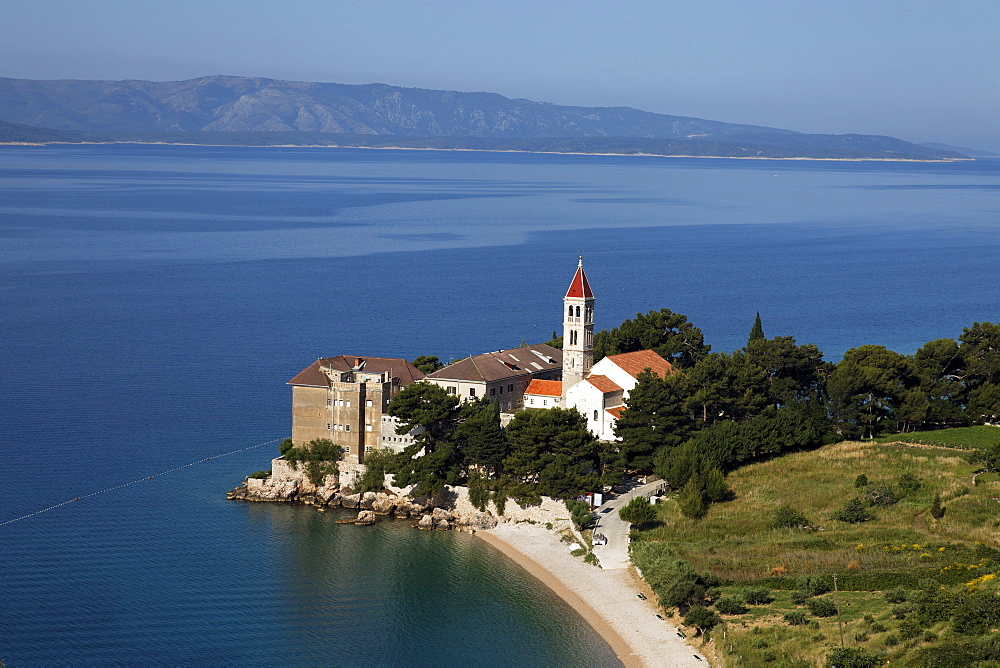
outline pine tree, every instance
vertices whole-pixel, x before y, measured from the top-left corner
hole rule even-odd
[[[705,498],[705,492],[698,476],[695,475],[690,477],[687,483],[680,494],[678,501],[682,514],[686,517],[693,519],[701,519],[707,512],[707,504]]]

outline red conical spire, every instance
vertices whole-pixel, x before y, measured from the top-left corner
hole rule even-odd
[[[566,298],[593,298],[594,296],[590,287],[589,282],[584,271],[581,255],[576,273],[570,285],[566,294]]]

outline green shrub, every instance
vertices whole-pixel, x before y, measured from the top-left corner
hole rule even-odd
[[[868,484],[868,479],[866,475],[862,473],[855,478],[854,485],[855,488],[860,489],[866,487]]]
[[[771,594],[769,589],[765,587],[752,587],[744,590],[743,593],[743,597],[747,604],[752,605],[766,605],[772,602],[774,598]]]
[[[915,638],[921,635],[923,628],[915,618],[911,616],[911,617],[902,622],[899,627],[899,634],[902,640],[907,640]]]
[[[826,668],[873,668],[883,665],[885,661],[885,657],[879,654],[865,650],[861,648],[842,648],[834,648],[827,656],[825,664]]]
[[[811,613],[817,617],[832,617],[838,612],[834,601],[824,598],[813,598],[808,601],[807,605]]]
[[[770,646],[766,639],[762,638],[756,638],[752,643],[752,647],[756,649],[766,649]]]
[[[588,504],[585,502],[575,499],[566,499],[565,504],[570,513],[572,521],[579,529],[583,529],[593,520],[594,516]]]
[[[842,509],[835,511],[831,514],[831,519],[848,523],[857,523],[869,521],[875,519],[875,515],[867,508],[865,502],[859,498],[854,498],[847,501]]]
[[[767,525],[769,529],[792,528],[799,528],[810,525],[808,519],[799,511],[789,505],[783,505],[774,510],[770,521]]]
[[[917,491],[922,485],[920,479],[910,472],[904,472],[899,478],[897,485],[901,493],[905,496]]]
[[[490,497],[490,492],[487,479],[481,475],[476,474],[470,476],[468,482],[468,491],[470,503],[477,509],[482,512],[486,510]]]
[[[684,621],[685,625],[696,627],[704,632],[710,630],[722,621],[717,614],[702,606],[696,606],[691,608],[684,617]]]
[[[631,500],[627,505],[619,509],[619,516],[623,521],[638,527],[649,524],[655,521],[657,517],[657,510],[644,496],[637,496]]]
[[[855,634],[854,638],[855,642],[861,643],[869,641],[869,637],[867,632],[862,632]]]
[[[939,493],[934,496],[928,511],[931,516],[935,519],[938,520],[942,519],[946,511],[945,507],[942,504],[940,495]]]
[[[923,633],[922,638],[923,642],[932,642],[937,640],[938,636],[933,632],[928,630]]]
[[[968,635],[977,635],[985,633],[1000,624],[1000,596],[991,591],[972,591],[961,596],[961,600],[955,609],[952,621],[952,629],[957,633]]]
[[[868,504],[872,506],[888,507],[896,504],[899,500],[899,496],[890,484],[883,482],[875,482],[867,486],[864,491],[864,497]]]
[[[771,663],[777,661],[777,654],[772,650],[768,649],[762,652],[761,657],[762,661],[766,663]]]
[[[796,605],[803,605],[806,601],[809,596],[805,591],[797,590],[793,591],[790,597],[791,602]]]
[[[805,613],[802,611],[791,611],[784,613],[783,617],[786,623],[792,626],[798,626],[805,625],[807,621]]]
[[[886,591],[884,595],[885,599],[890,603],[897,604],[906,602],[908,598],[907,592],[902,589],[895,589],[890,591]]]
[[[893,606],[891,611],[893,616],[897,619],[906,619],[907,615],[915,611],[916,607],[913,603],[905,603],[903,604]]]
[[[831,590],[831,585],[824,577],[810,576],[805,576],[797,580],[797,586],[800,591],[804,592],[809,596],[819,596],[828,592]]]
[[[884,645],[887,647],[893,647],[899,644],[899,638],[894,634],[888,634],[883,640]]]
[[[714,606],[720,614],[733,615],[741,615],[747,613],[749,610],[739,598],[735,597],[724,597],[717,600]]]
[[[279,444],[278,449],[280,456],[285,456],[288,451],[295,446],[291,438],[286,438]]]
[[[252,473],[247,477],[254,479],[266,479],[271,475],[272,471],[270,470],[259,470]]]
[[[887,627],[883,624],[879,622],[875,622],[869,625],[869,631],[872,633],[882,633],[886,631]]]

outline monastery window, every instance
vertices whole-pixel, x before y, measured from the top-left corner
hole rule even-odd
[[[513,384],[509,384],[508,387],[508,391],[513,391]]]
[[[496,394],[496,389],[495,387],[490,389],[490,396],[495,396]]]
[[[365,430],[366,432],[370,432],[372,431],[372,427],[370,424],[366,424],[365,426]]]
[[[594,409],[594,413],[593,420],[596,421],[598,420],[598,411]]]
[[[569,317],[573,317],[573,306],[569,306],[568,309],[568,315]]]
[[[471,397],[475,397],[476,395],[476,388],[472,387],[471,389],[470,387],[469,396]]]
[[[350,454],[351,452],[351,446],[344,446],[345,452],[345,454]]]
[[[373,404],[372,400],[366,400],[365,402],[365,406],[368,407],[372,407],[373,405]]]
[[[328,407],[332,405],[332,399],[328,397],[326,403],[326,404]]]
[[[346,424],[345,426],[344,424],[344,430],[348,432],[350,431],[350,424]]]
[[[331,430],[331,423],[327,423],[326,425],[326,429],[329,430]]]
[[[500,386],[499,387],[499,393],[502,394],[504,393],[504,389],[502,385]]]
[[[576,306],[575,313],[576,317],[580,317],[581,313],[581,309],[580,306]]]
[[[347,407],[351,407],[351,402],[350,400],[346,400],[345,405]]]

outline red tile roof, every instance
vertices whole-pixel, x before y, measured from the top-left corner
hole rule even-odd
[[[620,419],[626,407],[622,406],[623,407],[617,407],[606,409],[606,412],[610,414],[617,419]]]
[[[562,381],[532,379],[525,390],[526,395],[553,396],[558,397],[562,395]]]
[[[593,386],[603,393],[610,393],[624,390],[607,376],[599,375],[590,375],[585,379]]]
[[[404,386],[424,378],[424,374],[407,361],[399,358],[381,358],[340,355],[334,357],[319,359],[286,383],[292,385],[329,386],[329,380],[323,368],[339,371],[349,371],[357,368],[360,372],[377,373],[389,373],[391,377],[396,377],[400,379],[399,386]]]
[[[670,363],[652,350],[643,350],[634,352],[608,356],[610,360],[634,378],[638,377],[646,368],[650,368],[653,372],[663,377],[673,373],[674,369]]]
[[[583,268],[581,259],[576,272],[566,294],[566,297],[577,298],[593,298],[594,296]]]

